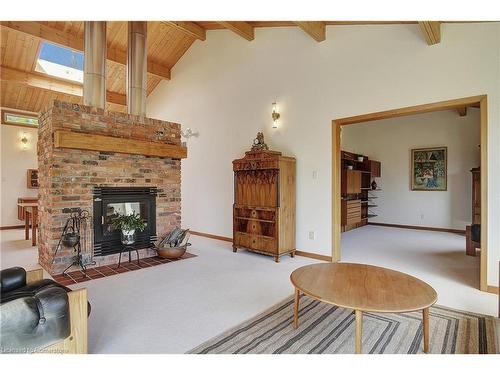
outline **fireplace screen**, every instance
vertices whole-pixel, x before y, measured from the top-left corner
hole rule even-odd
[[[107,255],[120,252],[121,248],[120,232],[113,228],[113,223],[120,215],[139,214],[142,219],[147,223],[146,230],[136,233],[136,242],[133,246],[138,249],[151,247],[156,239],[156,198],[157,192],[156,188],[144,187],[146,188],[100,187],[94,188],[94,255],[98,256]]]

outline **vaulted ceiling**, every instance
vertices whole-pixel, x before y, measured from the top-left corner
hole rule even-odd
[[[82,99],[82,84],[35,72],[37,58],[42,41],[47,41],[79,51],[83,50],[83,21],[51,22],[27,22],[1,21],[0,26],[0,36],[1,48],[0,52],[1,106],[25,111],[38,112],[54,99],[75,103],[80,103]],[[422,21],[399,22],[279,21],[207,21],[203,22],[177,21],[148,21],[148,71],[147,92],[148,96],[161,81],[171,79],[171,69],[196,40],[206,40],[206,30],[226,29],[249,41],[254,39],[254,29],[260,27],[281,27],[290,26],[299,27],[317,43],[326,39],[326,25],[364,24],[419,23],[423,36],[429,45],[440,43],[440,22]],[[109,21],[107,27],[107,109],[126,112],[126,87],[127,21]]]

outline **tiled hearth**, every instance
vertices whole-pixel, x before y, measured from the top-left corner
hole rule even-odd
[[[196,255],[186,252],[181,258],[175,259],[167,259],[156,256],[145,258],[141,258],[138,265],[137,259],[133,257],[131,262],[121,262],[120,267],[116,265],[104,266],[93,268],[87,270],[87,276],[81,271],[74,271],[70,272],[66,275],[61,274],[53,276],[54,280],[59,283],[66,286],[82,282],[119,274],[136,270],[178,261],[195,257],[198,255]],[[128,259],[128,254],[122,255],[122,259]]]

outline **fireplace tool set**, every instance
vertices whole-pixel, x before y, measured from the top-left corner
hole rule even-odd
[[[74,251],[76,254],[73,261],[63,272],[64,276],[73,265],[79,267],[86,276],[86,267],[90,265],[96,265],[95,261],[93,261],[90,243],[90,226],[91,218],[89,212],[86,210],[78,210],[78,211],[71,213],[65,224],[55,252],[53,263],[55,259],[58,251],[63,246],[69,248],[73,247]]]

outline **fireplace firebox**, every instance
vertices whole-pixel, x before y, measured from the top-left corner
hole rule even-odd
[[[141,249],[153,247],[153,242],[157,240],[156,231],[156,197],[158,193],[158,189],[154,187],[95,187],[93,191],[94,243],[94,256],[104,256],[121,252],[122,247],[119,230],[113,229],[113,222],[119,215],[135,213],[139,215],[147,224],[146,229],[140,232],[136,232],[136,241],[133,246],[134,249]]]

